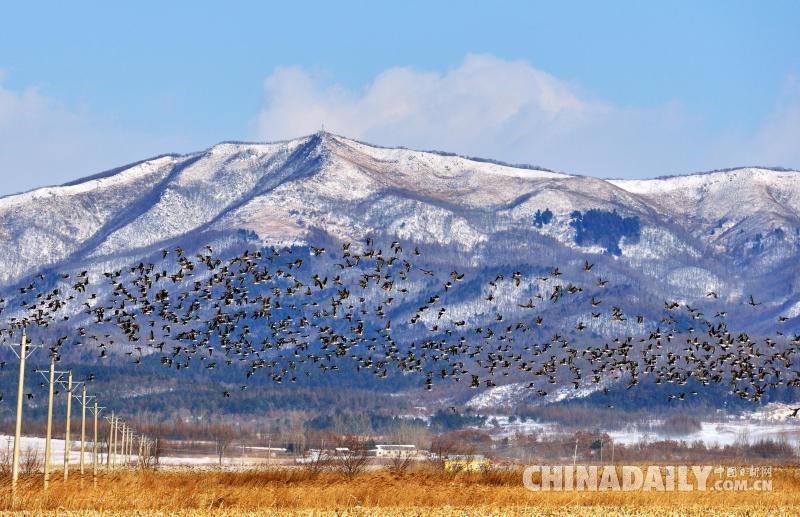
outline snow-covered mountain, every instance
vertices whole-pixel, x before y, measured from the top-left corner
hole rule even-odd
[[[800,172],[754,168],[648,180],[604,180],[439,153],[376,147],[327,133],[319,134],[278,143],[222,143],[200,153],[161,156],[62,185],[0,198],[0,284],[6,290],[42,270],[82,267],[101,269],[138,260],[166,246],[179,244],[189,248],[211,242],[221,247],[242,241],[270,244],[313,243],[323,240],[356,240],[373,234],[413,242],[432,252],[445,265],[455,261],[480,270],[517,265],[532,274],[554,266],[590,262],[618,288],[615,295],[637,303],[646,317],[660,309],[666,299],[702,304],[712,290],[735,311],[751,293],[764,305],[758,319],[745,322],[754,328],[772,326],[779,313],[790,317],[786,327],[797,328],[800,312]],[[597,320],[591,330],[602,332],[603,320]],[[581,315],[565,314],[567,320]]]

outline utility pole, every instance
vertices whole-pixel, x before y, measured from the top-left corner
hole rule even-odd
[[[122,422],[119,432],[120,437],[121,441],[119,451],[119,458],[118,458],[120,466],[123,466],[124,464],[126,430],[126,422]]]
[[[68,373],[67,392],[66,426],[65,429],[64,460],[64,474],[63,478],[65,483],[68,481],[69,466],[70,444],[71,411],[72,389],[72,373],[71,369]]]
[[[106,408],[97,405],[97,396],[94,399],[94,441],[92,445],[92,483],[97,483],[97,458],[99,454],[98,449],[99,451],[97,440],[98,429],[97,428],[97,420],[100,415],[100,412]]]
[[[18,384],[16,415],[15,436],[12,460],[12,495],[16,493],[16,489],[19,475],[19,460],[21,445],[21,436],[23,409],[24,387],[25,363],[27,356],[43,345],[33,345],[29,346],[27,342],[26,331],[23,327],[22,332],[19,353],[14,349],[13,343],[8,345],[20,361],[19,365]]]
[[[126,453],[126,446],[127,430],[127,426],[126,422],[123,422],[121,430],[121,436],[122,440],[120,452],[121,454],[121,465],[125,467]]]
[[[12,476],[12,493],[16,492],[17,483],[19,471],[18,465],[19,461],[20,444],[21,436],[21,428],[24,388],[25,359],[27,354],[26,343],[26,334],[23,328],[19,354],[20,362],[18,378],[18,387],[16,416],[15,437],[13,453]]]
[[[49,486],[49,479],[51,459],[51,447],[52,425],[53,402],[54,388],[54,384],[60,382],[63,374],[68,373],[65,371],[55,371],[55,356],[51,356],[49,372],[49,377],[45,377],[48,381],[49,385],[47,426],[45,448],[43,483],[46,490]],[[44,370],[36,370],[44,376]]]
[[[578,443],[578,439],[576,438],[574,451],[573,460],[573,473],[576,467],[576,462]]]
[[[89,402],[96,397],[94,396],[87,396],[86,391],[87,391],[85,382],[83,382],[82,393],[80,399],[76,396],[75,398],[81,402],[81,434],[80,457],[80,473],[82,479],[85,471],[86,428],[86,418],[87,402]]]
[[[82,389],[81,400],[81,407],[82,411],[81,418],[81,434],[80,457],[79,466],[80,464],[80,475],[82,479],[84,475],[84,468],[85,462],[84,458],[85,450],[85,430],[86,408],[86,387],[85,382]]]
[[[135,435],[137,433],[135,433],[133,428],[130,429],[130,434],[128,444],[128,466],[132,465],[133,461],[133,446]]]
[[[118,457],[117,459],[118,436],[119,424],[119,416],[117,416],[113,426],[113,455],[111,461],[112,467],[112,471],[116,469]]]
[[[93,483],[96,483],[97,473],[98,447],[98,420],[99,412],[105,408],[98,407],[98,403],[96,397],[94,397],[94,407],[93,409],[94,425],[93,431],[94,435],[93,443],[92,462],[93,479]]]
[[[110,421],[109,430],[109,435],[107,455],[107,470],[113,470],[113,459],[114,437],[114,431],[116,423],[116,417],[112,411],[112,416]]]
[[[115,415],[112,410],[110,418],[106,417],[109,422],[108,434],[108,438],[106,458],[106,468],[108,471],[111,467],[111,456],[113,444],[113,440],[115,420]]]
[[[106,470],[110,469],[110,455],[112,443],[112,428],[113,416],[114,414],[112,410],[112,416],[105,419],[109,422],[108,433],[108,437],[107,442],[105,464],[106,462]]]
[[[134,431],[131,427],[128,448],[128,464],[129,466],[133,465],[133,445],[135,438],[136,433]]]
[[[47,417],[46,438],[43,481],[45,491],[48,487],[49,483],[49,477],[51,449],[52,416],[53,395],[54,373],[54,359],[52,356],[50,365],[49,374],[48,417]]]
[[[122,430],[119,425],[119,416],[118,414],[116,423],[114,425],[114,454],[111,458],[111,470],[116,470],[119,460],[117,452],[119,441],[120,435],[122,434]],[[125,423],[122,423],[123,427],[125,426]]]

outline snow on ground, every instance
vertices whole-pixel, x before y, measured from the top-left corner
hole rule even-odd
[[[159,458],[159,466],[216,466],[220,465],[219,457],[213,456],[207,456],[183,456],[179,457],[171,456],[163,456]],[[263,465],[270,460],[263,458],[244,457],[231,456],[224,457],[221,464],[224,466]]]
[[[501,415],[491,415],[486,420],[489,431],[495,438],[501,438],[512,437],[519,433],[522,435],[548,435],[557,433],[559,426],[554,423],[540,422],[535,420],[529,419],[524,420],[517,418]]]
[[[520,402],[523,397],[527,395],[526,384],[522,383],[513,383],[505,385],[499,386],[488,389],[472,397],[464,406],[476,409],[481,409],[497,407],[510,407]]]
[[[527,383],[512,383],[505,385],[492,387],[472,397],[464,406],[479,410],[504,407],[512,408],[531,395],[531,390],[527,388]],[[570,386],[560,388],[543,397],[535,400],[540,403],[555,403],[570,398],[574,399],[586,397],[603,388],[605,383],[600,383],[583,387],[576,390]]]
[[[784,315],[789,318],[793,318],[799,316],[800,314],[800,301],[794,303],[789,309],[784,312]]]
[[[214,466],[220,464],[218,456],[201,455],[203,456],[161,456],[158,464],[171,467],[180,466]],[[228,466],[261,465],[271,460],[260,457],[239,456],[233,449],[223,459],[222,464]],[[40,459],[44,461],[45,438],[24,436],[21,439],[21,457],[25,456],[28,451],[36,451]],[[51,466],[61,466],[64,462],[64,440],[53,438],[51,442]],[[6,449],[2,452],[10,458],[13,451],[14,436],[0,434],[0,446]],[[71,440],[70,465],[78,465],[80,460],[80,441]],[[87,440],[84,460],[86,464],[90,464],[92,460],[91,442]],[[105,463],[105,453],[98,458],[101,463]],[[134,454],[137,449],[135,442],[134,449]]]
[[[635,426],[623,429],[611,430],[603,430],[617,443],[630,445],[642,442],[650,442],[666,440],[675,440],[687,442],[703,441],[707,446],[717,445],[722,446],[744,442],[753,444],[761,440],[784,441],[795,446],[800,446],[800,424],[792,422],[767,422],[752,420],[743,421],[730,420],[723,422],[701,422],[701,430],[685,435],[675,435]],[[517,434],[547,436],[573,432],[552,422],[544,422],[533,420],[526,420],[500,415],[489,415],[482,429],[487,431],[496,439],[515,436]]]
[[[595,392],[600,390],[604,387],[605,383],[596,383],[578,388],[576,389],[571,386],[562,387],[542,398],[544,403],[554,403],[569,399],[577,399],[584,398]]]
[[[607,432],[616,443],[630,444],[667,440],[676,440],[688,442],[703,441],[707,446],[712,445],[722,446],[745,442],[751,444],[764,440],[785,441],[795,446],[800,446],[800,425],[792,423],[761,423],[753,421],[730,421],[721,423],[713,422],[702,422],[700,430],[686,435],[678,436],[640,429],[631,429]]]
[[[401,148],[391,148],[379,147],[349,139],[338,135],[324,134],[329,138],[356,152],[370,156],[379,161],[391,164],[395,169],[406,169],[412,173],[433,169],[441,171],[445,174],[456,177],[477,171],[489,175],[525,178],[546,179],[571,177],[567,174],[532,168],[522,168],[511,165],[476,160],[460,156],[433,152],[418,151]]]
[[[101,189],[105,189],[116,186],[125,185],[131,181],[152,175],[156,175],[159,179],[166,174],[169,168],[181,160],[181,157],[168,155],[138,163],[115,174],[91,178],[65,185],[44,187],[0,198],[0,209],[7,209],[16,207],[22,204],[37,201],[46,201],[55,196],[72,196]]]
[[[632,425],[623,429],[603,429],[615,442],[629,445],[641,442],[650,442],[666,440],[675,440],[689,442],[702,441],[708,446],[717,445],[722,446],[745,442],[751,444],[764,440],[784,441],[794,446],[800,447],[800,419],[790,418],[791,406],[780,403],[771,403],[758,410],[737,416],[732,416],[717,422],[701,421],[701,429],[686,435],[677,435],[659,431],[662,421],[653,420],[644,425]],[[525,435],[555,435],[574,431],[553,422],[545,422],[529,419],[523,420],[518,417],[492,414],[487,414],[486,422],[481,429],[487,431],[496,439],[512,437],[518,433]],[[487,395],[478,401],[503,397],[503,390],[490,394],[494,390],[488,390],[480,395]]]
[[[21,455],[26,454],[26,451],[31,450],[36,451],[43,461],[45,448],[45,438],[21,436]],[[51,464],[63,465],[64,459],[64,440],[53,438],[51,441]],[[10,457],[13,451],[14,441],[14,436],[0,434],[0,447],[6,448],[4,452]],[[70,463],[78,464],[80,460],[80,441],[75,442],[71,440],[70,455]],[[85,462],[91,462],[92,456],[91,444],[87,441],[84,459]],[[73,450],[76,446],[79,450]]]
[[[791,416],[793,412],[793,408],[797,407],[797,404],[793,405],[773,402],[766,405],[762,408],[751,413],[742,415],[741,420],[749,419],[774,422],[774,421],[783,422],[791,421],[792,420]],[[800,425],[800,421],[796,421],[799,427]]]

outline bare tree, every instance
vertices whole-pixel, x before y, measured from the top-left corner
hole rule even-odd
[[[353,478],[365,470],[369,463],[368,451],[364,443],[352,437],[347,437],[342,443],[336,454],[335,460],[337,470],[349,479]]]
[[[20,474],[26,476],[38,474],[43,469],[43,458],[40,457],[38,450],[29,447],[24,450],[19,461]]]
[[[312,477],[316,477],[321,472],[330,467],[331,462],[330,460],[323,450],[319,450],[317,454],[310,453],[308,460],[303,463],[303,469]]]
[[[12,457],[13,455],[9,449],[0,450],[0,476],[4,477],[11,475],[12,465]]]
[[[220,466],[221,465],[225,452],[234,440],[236,436],[235,430],[230,426],[223,424],[213,424],[209,427],[209,431],[215,446],[215,451],[218,457]]]
[[[164,452],[164,438],[159,435],[153,438],[153,444],[151,447],[150,453],[153,457],[153,468],[157,467],[161,461],[161,457]]]
[[[138,465],[141,470],[156,469],[155,459],[156,460],[155,452],[156,450],[154,440],[150,439],[144,439],[140,444],[140,449],[141,453],[139,457]]]
[[[428,464],[439,470],[444,470],[447,458],[454,452],[456,445],[449,438],[438,436],[431,441],[430,452],[431,454],[428,459]]]
[[[146,467],[154,469],[159,465],[161,457],[163,456],[165,447],[167,444],[165,437],[168,429],[165,424],[149,422],[142,425],[140,429],[141,433],[147,437],[147,443],[143,451],[143,455],[146,456]]]
[[[388,468],[391,473],[399,475],[407,471],[411,465],[412,461],[413,461],[411,457],[403,454],[399,454],[392,457]]]

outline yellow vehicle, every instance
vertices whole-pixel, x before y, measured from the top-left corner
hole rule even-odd
[[[485,470],[489,465],[489,461],[482,456],[478,455],[479,456],[455,456],[447,458],[444,462],[445,471],[452,472],[464,471],[467,472],[477,472]]]

